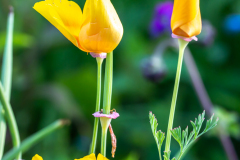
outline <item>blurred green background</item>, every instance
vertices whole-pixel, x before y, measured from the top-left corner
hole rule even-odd
[[[23,158],[29,160],[36,152],[46,160],[52,159],[63,160],[78,158],[87,155],[92,136],[93,123],[94,119],[92,115],[95,109],[96,79],[96,63],[94,59],[74,46],[53,26],[44,18],[32,8],[36,0],[0,0],[0,54],[2,55],[4,47],[7,17],[10,5],[14,6],[15,14],[14,41],[13,85],[11,102],[18,124],[22,140],[56,120],[64,118],[72,121],[71,125],[53,133],[24,154]],[[149,36],[149,25],[152,19],[155,5],[162,1],[156,0],[112,0],[124,27],[124,35],[121,42],[114,52],[114,69],[112,105],[120,114],[119,118],[111,122],[117,139],[116,159],[131,160],[159,159],[157,149],[150,127],[148,116],[150,110],[156,115],[159,124],[158,129],[166,132],[178,56],[176,50],[170,49],[165,53],[164,58],[167,68],[166,76],[157,82],[151,82],[143,76],[141,67],[143,59],[150,56],[154,51],[156,46],[171,35],[165,34],[154,39]],[[217,112],[225,132],[230,135],[236,149],[240,147],[240,129],[239,125],[240,103],[240,33],[233,34],[224,29],[224,20],[228,15],[240,13],[240,0],[201,0],[201,8],[202,18],[209,21],[216,30],[216,36],[213,43],[207,47],[203,47],[197,42],[190,43],[189,47],[197,64],[210,97],[214,104],[221,106]],[[203,110],[193,88],[185,64],[183,66],[175,119],[174,127],[181,125],[183,129]],[[201,137],[186,156],[184,160],[198,160],[202,159],[223,160],[227,159],[222,146],[214,131]],[[5,151],[9,150],[12,146],[10,135],[8,130]],[[177,152],[180,147],[173,139],[171,149],[173,154]],[[111,159],[111,153],[110,135],[108,138],[107,157]],[[85,0],[74,0],[83,8]],[[100,150],[100,134],[97,149]]]

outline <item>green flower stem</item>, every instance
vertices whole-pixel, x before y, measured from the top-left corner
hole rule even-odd
[[[103,104],[103,113],[106,114],[110,114],[111,103],[112,89],[112,84],[113,68],[113,52],[111,52],[107,54],[106,62],[105,73],[104,91]]]
[[[178,40],[179,44],[179,56],[177,70],[175,82],[173,94],[172,100],[170,113],[169,118],[167,133],[166,143],[165,148],[165,152],[169,152],[170,150],[171,134],[170,130],[172,129],[174,117],[175,110],[177,97],[179,85],[181,71],[183,58],[184,54],[184,51],[188,43],[188,42],[185,41],[181,39]]]
[[[179,160],[183,158],[189,150],[193,147],[196,142],[197,141],[193,141],[193,143],[188,146],[184,151],[184,152],[181,150],[177,153],[173,156],[176,157],[177,160]]]
[[[180,160],[183,154],[181,151],[180,154],[178,158],[176,159],[179,160]]]
[[[103,130],[102,128],[102,132],[101,143],[101,153],[105,158],[106,156],[106,148],[107,134],[107,130]]]
[[[10,100],[12,73],[12,45],[14,20],[14,16],[13,9],[14,8],[10,7],[10,12],[8,17],[7,32],[6,42],[3,56],[2,73],[1,78],[6,96],[8,102]],[[6,131],[6,122],[4,116],[4,111],[1,102],[0,103],[0,159],[1,159],[3,154],[5,141]]]
[[[161,149],[161,147],[158,147],[158,151],[160,160],[162,160]],[[158,145],[158,144],[157,143],[157,145]]]
[[[113,66],[113,52],[111,52],[107,54],[106,62],[105,73],[104,91],[103,104],[103,114],[110,114],[111,101],[112,91],[112,84]],[[107,131],[108,127],[111,121],[111,119],[102,117],[100,119],[102,127],[102,131],[101,146],[101,154],[104,156],[106,156],[106,149]],[[109,120],[106,120],[107,119]]]
[[[97,66],[98,70],[97,75],[97,90],[96,103],[96,107],[95,112],[96,112],[100,111],[100,107],[101,91],[101,77],[102,63],[104,59],[103,59],[99,57],[96,58],[97,62]],[[92,141],[91,147],[90,149],[90,153],[95,153],[96,146],[97,136],[98,130],[98,126],[99,118],[95,117],[94,123],[94,127]]]
[[[25,152],[30,148],[41,140],[48,135],[53,132],[57,130],[70,123],[70,121],[68,120],[58,120],[56,121],[45,128],[39,131],[28,138],[22,142],[22,143],[18,148],[14,148],[8,152],[6,154],[3,158],[2,160],[12,160],[21,152]]]
[[[101,117],[100,116],[100,120],[102,128],[102,132],[101,145],[101,153],[105,158],[106,156],[106,145],[107,135],[107,131],[111,121],[111,118]]]
[[[8,124],[12,138],[14,147],[17,148],[20,146],[20,138],[18,129],[16,121],[10,104],[7,100],[7,98],[5,96],[4,90],[1,82],[0,84],[0,100],[2,104]],[[17,160],[21,159],[21,153],[19,152],[16,156],[16,158]]]

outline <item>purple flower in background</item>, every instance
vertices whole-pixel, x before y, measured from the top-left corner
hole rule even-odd
[[[156,5],[154,13],[154,16],[151,22],[150,27],[150,32],[151,36],[155,38],[162,34],[162,33],[170,31],[169,32],[170,34],[171,30],[171,26],[170,25],[171,21],[171,17],[173,9],[173,3],[170,1],[165,1],[167,2],[163,2]]]
[[[224,24],[225,30],[229,33],[240,33],[240,14],[234,14],[230,15],[225,19]]]

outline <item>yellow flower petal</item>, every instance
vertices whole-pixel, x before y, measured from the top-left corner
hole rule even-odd
[[[110,160],[108,159],[101,154],[99,152],[97,159],[98,160]]]
[[[43,158],[37,154],[31,159],[34,160],[43,160]]]
[[[66,0],[47,0],[36,3],[33,8],[43,16],[59,30],[68,40],[72,42],[75,46],[80,47],[78,40],[78,38],[80,30],[81,25],[82,13],[81,9],[75,2]]]
[[[80,43],[83,48],[88,51],[98,53],[102,52],[106,52],[107,53],[112,51],[116,48],[120,41],[122,37],[123,33],[123,28],[120,20],[110,0],[87,0],[84,7],[83,14],[83,23],[80,31],[79,38]]]
[[[89,155],[79,159],[73,159],[76,160],[96,160],[95,154],[93,153]]]
[[[174,0],[174,6],[172,15],[171,24],[172,32],[176,35],[186,37],[192,37],[197,35],[200,34],[202,27],[201,17],[199,5],[199,0]]]

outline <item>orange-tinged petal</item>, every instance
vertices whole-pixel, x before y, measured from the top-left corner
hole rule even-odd
[[[43,160],[43,158],[37,154],[31,159],[34,160]]]
[[[95,154],[93,153],[89,155],[79,159],[74,159],[77,160],[96,160]]]
[[[120,41],[122,37],[123,33],[123,28],[120,20],[110,0],[87,0],[84,7],[83,14],[83,23],[80,31],[79,38],[80,43],[83,48],[88,51],[98,53],[102,52],[106,52],[107,53],[112,51],[116,48]]]
[[[108,159],[101,154],[99,152],[97,159],[98,160],[110,160]]]
[[[82,21],[82,13],[81,9],[75,2],[66,0],[44,0],[46,1],[37,2],[34,6],[33,8],[43,16],[59,30],[68,40],[72,42],[75,46],[80,47],[78,40],[78,36],[79,34]]]
[[[200,34],[202,27],[201,17],[199,5],[199,0],[174,0],[174,6],[172,15],[171,24],[172,31],[175,35],[179,36],[188,37],[192,37],[197,35]]]

